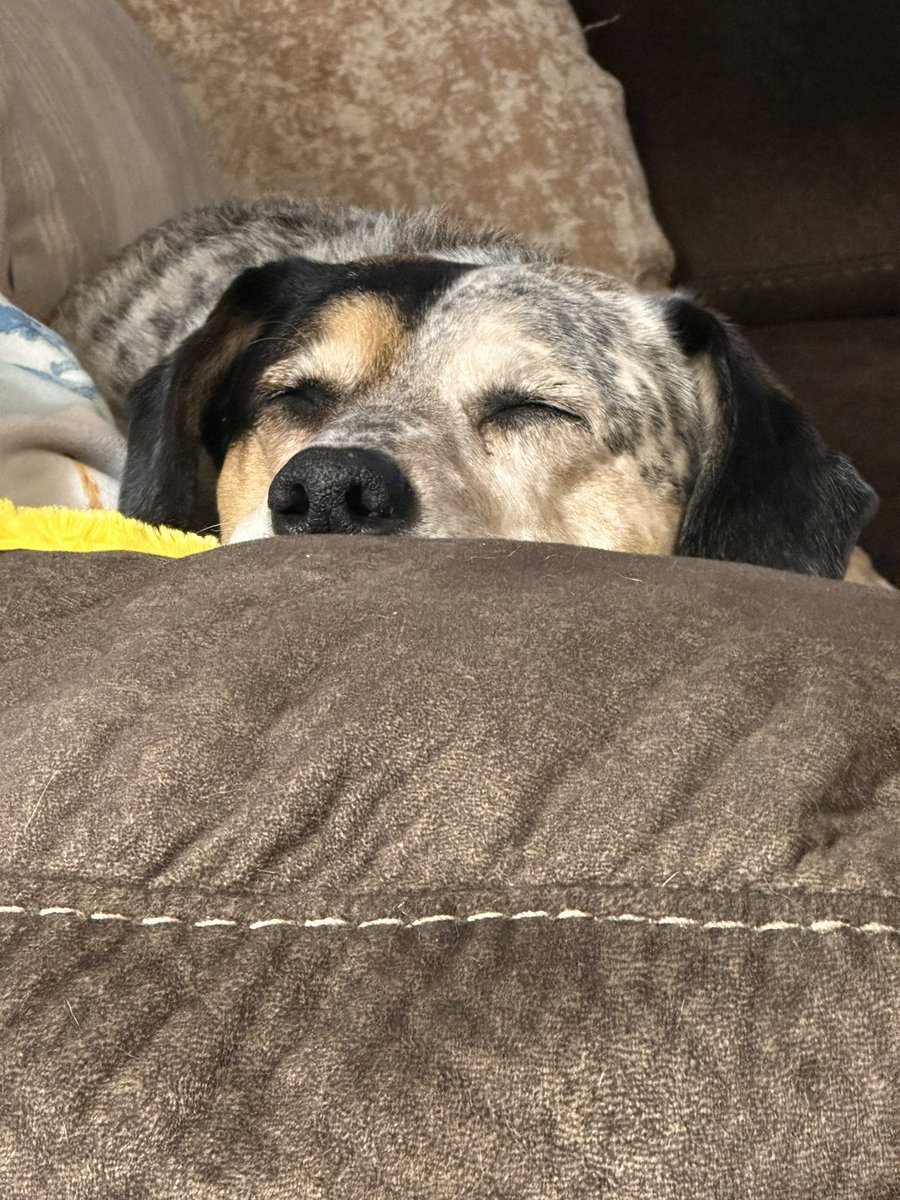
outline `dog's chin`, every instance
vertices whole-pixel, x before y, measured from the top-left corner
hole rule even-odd
[[[249,541],[270,538],[275,535],[272,523],[270,510],[267,502],[263,502],[255,509],[240,520],[227,538],[223,539],[225,544],[232,544]]]

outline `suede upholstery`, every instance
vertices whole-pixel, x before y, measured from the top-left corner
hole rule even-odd
[[[618,1198],[890,1196],[900,1173],[900,1038],[894,1014],[900,977],[900,901],[896,889],[900,796],[900,608],[892,597],[847,585],[704,561],[640,558],[561,547],[324,538],[239,546],[176,562],[129,555],[3,555],[0,588],[9,599],[0,662],[0,901],[0,1180],[7,1197],[201,1197]]]
[[[588,34],[593,55],[624,84],[629,116],[658,217],[677,254],[676,279],[690,283],[733,318],[756,324],[817,318],[900,315],[900,87],[900,48],[894,7],[879,0],[831,0],[825,9],[817,0],[753,0],[683,0],[671,5],[651,0],[577,0],[582,20],[599,24]]]

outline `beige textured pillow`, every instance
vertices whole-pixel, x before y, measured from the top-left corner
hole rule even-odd
[[[242,191],[285,190],[379,207],[445,204],[459,215],[491,220],[546,241],[580,262],[649,286],[664,285],[672,265],[672,254],[653,217],[626,120],[620,85],[592,62],[568,0],[158,0],[122,0],[156,40],[209,126],[223,166]]]
[[[73,280],[98,268],[106,258],[148,227],[184,209],[221,195],[222,187],[209,144],[174,79],[148,39],[115,0],[0,0],[0,158],[7,205],[5,230],[0,229],[0,286],[17,304],[43,320]]]

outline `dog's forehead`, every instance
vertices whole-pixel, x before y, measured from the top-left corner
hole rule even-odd
[[[609,278],[546,264],[485,265],[452,279],[422,311],[419,325],[424,336],[421,341],[453,339],[494,338],[501,332],[541,342],[556,349],[580,352],[587,348],[645,346],[665,339],[665,326],[651,299]]]
[[[332,266],[330,284],[326,284],[326,291],[332,299],[342,297],[350,299],[365,295],[374,295],[390,299],[397,309],[410,319],[414,318],[424,307],[448,289],[459,278],[480,268],[475,264],[426,256],[411,258],[385,257]]]
[[[325,291],[319,315],[342,314],[338,324],[320,320],[322,335],[342,335],[350,332],[349,318],[357,316],[364,325],[374,312],[391,310],[409,332],[426,326],[438,337],[455,329],[468,333],[480,328],[490,332],[492,318],[520,327],[523,333],[557,341],[624,342],[632,334],[647,333],[650,323],[657,334],[662,322],[649,320],[652,314],[646,298],[613,277],[548,263],[478,263],[428,257],[409,259],[374,259],[332,268],[334,275]]]
[[[608,277],[548,264],[475,264],[423,257],[415,260],[387,259],[354,264],[335,271],[334,285],[322,299],[315,315],[312,340],[302,332],[292,351],[271,365],[263,382],[275,387],[290,385],[292,375],[313,373],[352,389],[375,384],[398,371],[421,376],[447,372],[469,391],[528,372],[554,372],[609,382],[629,363],[639,363],[644,370],[658,369],[666,355],[666,331],[659,309],[649,298]]]
[[[678,357],[658,301],[607,277],[543,264],[517,264],[484,267],[455,279],[423,313],[412,342],[410,357],[456,362],[479,360],[487,371],[492,363],[515,374],[517,367],[525,371],[541,366],[605,382],[635,368],[648,375],[666,376]]]
[[[413,259],[384,258],[323,267],[311,304],[307,296],[283,321],[283,332],[278,342],[282,348],[263,373],[263,383],[274,387],[289,385],[294,375],[312,373],[352,389],[378,380],[395,366],[408,348],[410,335],[421,323],[424,312],[462,275],[478,268],[472,264],[424,257]]]

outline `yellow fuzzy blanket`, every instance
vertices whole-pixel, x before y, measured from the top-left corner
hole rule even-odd
[[[85,510],[56,507],[21,507],[0,498],[0,550],[32,550],[61,552],[128,551],[178,558],[213,549],[220,544],[215,537],[183,532],[169,528],[152,526],[110,510]]]

